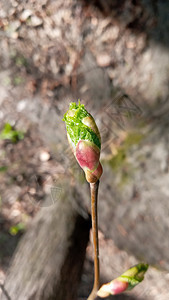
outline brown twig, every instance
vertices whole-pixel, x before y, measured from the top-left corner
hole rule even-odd
[[[91,199],[91,205],[92,223],[93,240],[94,254],[94,283],[92,291],[88,298],[88,300],[94,300],[97,296],[97,291],[99,290],[100,284],[100,280],[99,261],[99,250],[98,231],[98,226],[97,207],[97,200],[98,194],[99,180],[95,183],[90,183]]]

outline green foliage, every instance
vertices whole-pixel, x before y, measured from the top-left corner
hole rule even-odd
[[[10,227],[9,232],[11,235],[15,235],[19,233],[20,232],[25,230],[25,224],[21,222],[16,225]]]
[[[8,168],[7,166],[0,166],[0,172],[6,172]]]
[[[11,140],[12,143],[15,143],[24,138],[24,133],[21,131],[20,131],[13,129],[13,128],[9,123],[5,123],[5,124],[1,132],[0,133],[0,139],[5,140]]]

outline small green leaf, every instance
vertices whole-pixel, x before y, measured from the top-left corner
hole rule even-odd
[[[0,139],[6,140],[10,140],[14,143],[16,143],[18,141],[23,139],[24,137],[24,133],[21,131],[20,131],[13,129],[13,127],[9,124],[11,123],[5,123],[4,127],[0,133]]]
[[[6,172],[8,168],[7,166],[0,166],[0,172]]]
[[[16,225],[10,227],[9,232],[11,235],[16,235],[18,232],[26,230],[25,229],[25,224],[21,222]]]

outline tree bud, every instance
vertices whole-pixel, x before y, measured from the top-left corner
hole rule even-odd
[[[76,159],[81,167],[85,171],[86,180],[90,183],[97,182],[102,174],[102,167],[99,160],[100,158],[101,140],[99,131],[95,122],[92,116],[85,109],[83,104],[80,104],[80,100],[78,105],[75,103],[71,103],[68,111],[64,115],[63,121],[64,120],[66,124],[68,140],[70,144]]]
[[[109,296],[110,295],[115,295],[123,292],[127,290],[131,290],[133,288],[138,284],[144,279],[144,275],[148,268],[148,264],[140,263],[139,264],[127,270],[127,271],[117,278],[108,283],[101,286],[101,287],[97,293],[98,296],[104,298]]]

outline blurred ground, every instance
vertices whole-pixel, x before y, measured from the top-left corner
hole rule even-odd
[[[144,283],[126,296],[115,297],[119,299],[153,299],[166,300],[169,296],[167,289],[169,264],[167,235],[169,227],[168,220],[169,211],[168,200],[169,160],[168,113],[169,52],[168,54],[169,38],[168,34],[169,26],[168,14],[169,4],[165,1],[91,1],[78,1],[68,0],[63,3],[59,1],[17,1],[13,0],[7,1],[1,0],[0,7],[0,129],[8,122],[18,131],[24,131],[24,138],[14,142],[8,138],[0,141],[0,264],[0,278],[3,282],[10,263],[10,259],[20,237],[40,207],[51,205],[59,196],[58,178],[69,172],[73,182],[82,174],[77,167],[73,168],[65,154],[67,149],[66,134],[61,119],[70,101],[80,98],[95,117],[103,138],[102,159],[106,169],[102,182],[100,200],[100,224],[102,280],[107,281],[127,269],[139,259],[143,259],[159,268],[151,267]],[[85,299],[92,285],[92,256],[91,245],[89,245],[85,267],[78,299]],[[44,202],[45,194],[50,194],[52,185],[56,187],[49,203]],[[130,111],[130,120],[123,119],[126,111]],[[119,98],[124,107],[124,109],[119,108]],[[114,96],[128,94],[127,98]],[[132,210],[130,202],[132,198]]]

